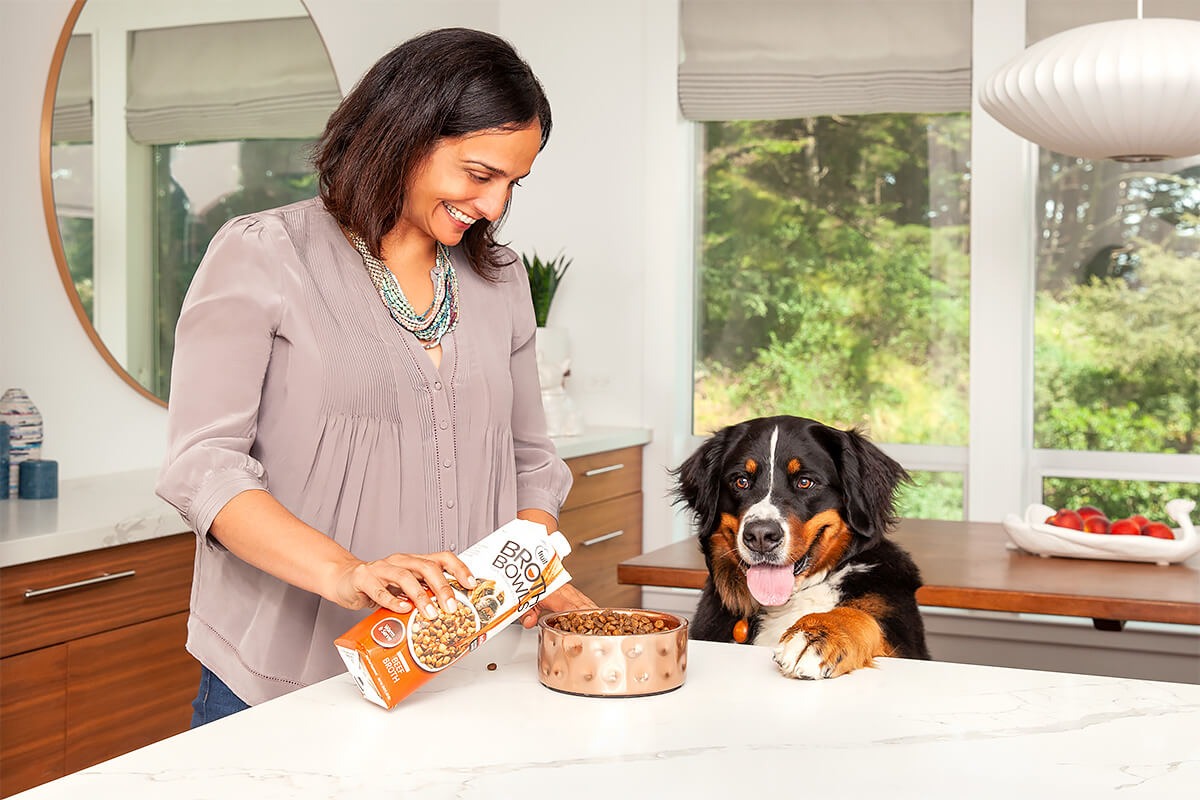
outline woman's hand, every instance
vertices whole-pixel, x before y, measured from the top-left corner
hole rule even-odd
[[[572,585],[567,584],[542,600],[522,616],[521,621],[526,629],[534,627],[542,615],[555,612],[585,608],[597,608],[595,603]],[[558,530],[558,521],[554,516],[540,509],[529,508],[519,510],[517,514],[518,518],[539,523],[545,526],[548,534]]]
[[[454,611],[456,603],[444,573],[451,573],[465,589],[475,588],[476,581],[464,563],[453,553],[443,551],[427,555],[395,554],[379,560],[367,562],[356,560],[345,563],[336,570],[331,581],[331,587],[325,597],[348,609],[383,607],[398,613],[407,613],[415,607],[428,619],[434,619],[439,613],[436,603],[446,612]]]
[[[567,584],[546,597],[522,616],[521,621],[523,626],[527,629],[534,627],[542,615],[560,611],[597,607],[595,603],[572,585]]]

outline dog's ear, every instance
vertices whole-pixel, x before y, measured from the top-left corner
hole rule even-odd
[[[858,429],[843,431],[823,426],[813,431],[829,448],[838,466],[847,523],[853,533],[871,539],[881,536],[897,522],[895,498],[900,485],[913,482],[905,469],[868,440]]]
[[[727,427],[715,433],[676,469],[670,472],[677,479],[673,494],[675,503],[684,503],[692,512],[700,535],[707,535],[714,530],[718,516],[721,487],[721,467],[733,427]]]

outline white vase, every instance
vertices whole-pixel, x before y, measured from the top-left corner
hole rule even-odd
[[[583,422],[565,388],[565,379],[570,367],[570,344],[566,328],[540,327],[536,329],[535,344],[539,380],[548,433],[551,437],[579,435],[584,432]]]
[[[43,436],[43,422],[41,414],[25,392],[19,388],[9,388],[0,398],[0,421],[9,424],[11,445],[10,460],[10,474],[2,477],[9,482],[11,496],[16,496],[18,485],[19,465],[22,461],[39,459]]]

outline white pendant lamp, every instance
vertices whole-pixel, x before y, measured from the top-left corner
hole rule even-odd
[[[1200,154],[1200,21],[1161,18],[1143,19],[1138,1],[1138,18],[1092,24],[1068,30],[1038,42],[995,72],[981,87],[979,98],[983,109],[1015,133],[1042,146],[1061,153],[1093,159],[1145,162]]]

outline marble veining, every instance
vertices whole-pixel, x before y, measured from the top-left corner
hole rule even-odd
[[[0,567],[4,567],[182,533],[189,530],[177,512],[153,493],[157,470],[147,469],[60,481],[58,498],[41,500],[11,499],[0,502]]]
[[[778,675],[769,648],[691,642],[687,680],[681,689],[664,695],[633,698],[586,698],[551,692],[536,680],[536,633],[513,626],[432,681],[390,713],[366,702],[346,674],[19,795],[27,800],[88,797],[236,798],[399,797],[484,799],[531,796],[575,798],[748,796],[789,786],[807,797],[868,798],[1153,797],[1191,797],[1200,780],[1200,686],[893,659],[830,681],[795,681]]]

